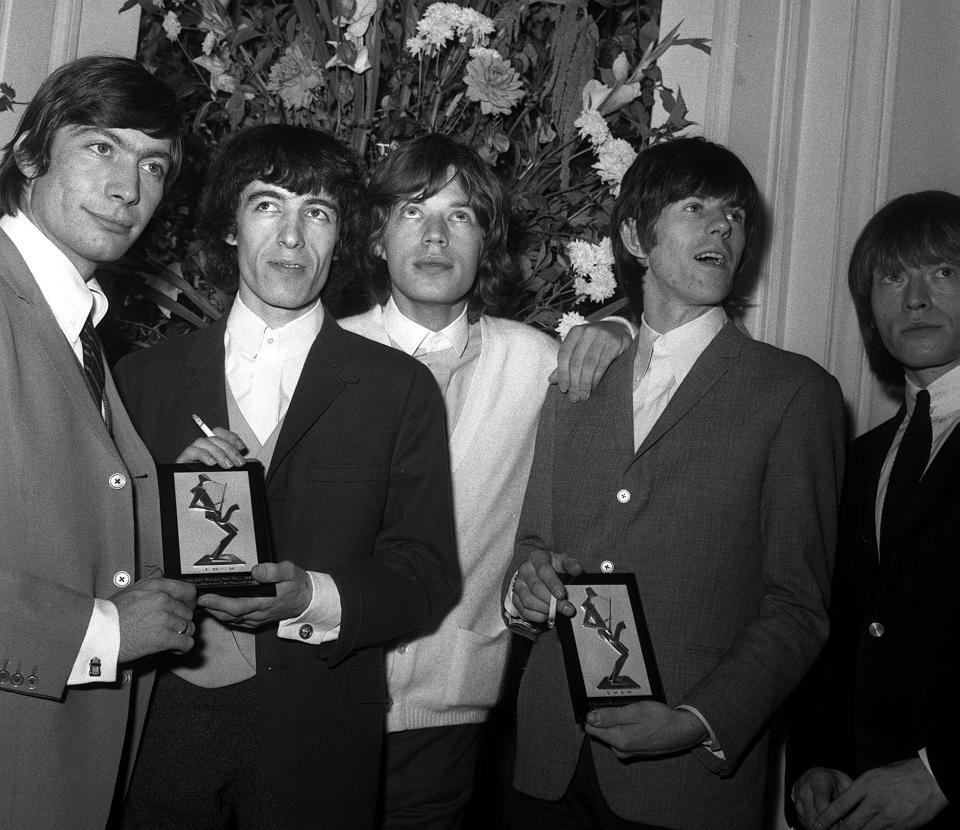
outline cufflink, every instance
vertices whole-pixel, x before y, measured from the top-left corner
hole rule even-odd
[[[101,676],[101,662],[99,658],[93,657],[89,662],[89,677],[97,677]]]
[[[308,624],[304,624],[300,626],[298,633],[300,638],[304,640],[308,640],[313,634],[313,627]]]

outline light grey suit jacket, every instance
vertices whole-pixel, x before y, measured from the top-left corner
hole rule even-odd
[[[122,570],[134,578],[140,573],[135,551],[143,551],[160,564],[159,524],[154,465],[121,404],[108,371],[106,391],[113,417],[112,439],[92,399],[72,351],[26,265],[9,238],[0,231],[0,505],[0,667],[5,666],[12,679],[0,685],[0,802],[3,819],[53,830],[104,827],[120,768],[134,688],[139,690],[139,706],[134,706],[131,735],[138,735],[149,684],[138,681],[69,688],[65,685],[90,619],[94,597],[107,598],[118,590],[113,577]]]
[[[636,454],[633,445],[632,372],[635,348],[619,357],[589,401],[573,404],[552,389],[545,404],[511,574],[534,548],[573,556],[591,573],[606,559],[619,571],[635,571],[668,704],[689,704],[701,712],[715,731],[727,760],[718,759],[703,748],[667,758],[622,763],[603,744],[592,743],[601,789],[612,810],[629,819],[666,827],[727,830],[759,827],[766,765],[765,722],[810,666],[827,636],[827,610],[844,442],[844,411],[837,381],[808,359],[750,340],[728,322],[700,357]],[[536,641],[520,688],[517,788],[542,799],[559,799],[572,777],[584,732],[574,721],[556,632],[547,632]]]

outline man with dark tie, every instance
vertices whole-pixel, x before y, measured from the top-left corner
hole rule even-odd
[[[107,301],[93,274],[98,264],[119,259],[141,233],[177,172],[180,158],[179,113],[173,92],[132,59],[92,57],[64,65],[43,82],[26,109],[0,165],[0,513],[0,822],[57,830],[105,827],[116,788],[126,782],[127,762],[134,758],[153,675],[135,677],[133,662],[151,653],[192,649],[194,588],[148,573],[147,565],[161,563],[155,468],[120,402],[93,328],[106,314]]]
[[[847,278],[874,367],[904,383],[904,403],[897,415],[853,442],[843,496],[829,640],[823,656],[798,695],[787,748],[787,780],[799,823],[812,830],[875,828],[956,828],[960,795],[960,712],[954,701],[960,679],[955,638],[956,591],[960,576],[957,540],[960,499],[960,351],[960,198],[947,192],[928,191],[901,196],[883,207],[865,226],[853,250]]]

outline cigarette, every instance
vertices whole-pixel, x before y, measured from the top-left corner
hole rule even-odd
[[[195,412],[191,417],[206,437],[210,438],[215,437],[215,434]]]
[[[547,623],[548,629],[552,629],[555,624],[557,605],[557,597],[551,594],[551,599],[549,607],[548,618]]]

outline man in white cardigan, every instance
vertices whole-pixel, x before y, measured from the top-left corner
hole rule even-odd
[[[411,140],[392,152],[373,174],[370,189],[372,219],[368,271],[375,305],[368,312],[340,321],[341,327],[409,353],[429,367],[443,392],[447,413],[459,559],[463,578],[462,599],[436,629],[396,643],[386,659],[390,700],[383,804],[384,828],[459,828],[474,784],[480,727],[499,697],[510,639],[499,609],[500,584],[510,559],[533,452],[539,415],[551,373],[558,367],[556,341],[526,325],[497,317],[516,284],[517,274],[506,247],[509,212],[506,193],[473,149],[436,133]],[[593,381],[631,340],[629,328],[616,323],[585,327],[564,345],[558,378],[571,395],[587,396]]]

